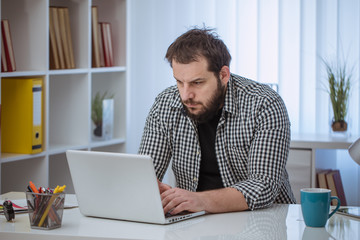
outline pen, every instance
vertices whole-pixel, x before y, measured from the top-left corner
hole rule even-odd
[[[29,182],[29,187],[31,188],[32,192],[37,193],[39,193],[38,189],[36,187],[32,181]]]
[[[35,193],[39,193],[39,192],[35,185],[32,181],[29,181],[29,183],[28,188],[29,188],[31,192]],[[38,208],[40,201],[41,200],[37,197],[36,196],[34,204],[35,210],[33,217],[34,218],[35,218]]]
[[[31,210],[34,210],[34,206],[32,205],[30,200],[27,200],[27,204],[28,204]]]

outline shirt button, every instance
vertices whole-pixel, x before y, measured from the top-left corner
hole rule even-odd
[[[194,182],[197,182],[198,180],[195,176],[193,179]]]

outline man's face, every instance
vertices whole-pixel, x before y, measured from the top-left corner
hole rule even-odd
[[[226,86],[229,76],[220,73],[220,76],[215,76],[213,72],[208,71],[208,64],[204,57],[199,57],[197,61],[192,62],[188,64],[182,64],[173,60],[172,64],[174,77],[177,82],[177,86],[179,90],[181,99],[189,117],[199,122],[204,122],[212,118],[216,114],[217,110],[223,106],[226,89]]]

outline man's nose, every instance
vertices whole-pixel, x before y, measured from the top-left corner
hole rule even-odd
[[[189,85],[185,84],[183,88],[183,100],[186,101],[186,100],[193,99],[195,95],[192,88]]]

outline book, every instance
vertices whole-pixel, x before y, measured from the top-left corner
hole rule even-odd
[[[102,33],[101,31],[98,31],[98,38],[99,46],[98,46],[100,50],[99,52],[100,54],[100,66],[103,67],[105,66],[104,54],[103,47]],[[101,28],[101,24],[99,21],[98,25],[98,29],[100,30]]]
[[[102,44],[102,51],[103,51],[105,67],[112,67],[113,65],[113,50],[112,43],[111,28],[111,24],[107,22],[101,22],[100,24]]]
[[[326,173],[326,179],[328,187],[331,191],[331,196],[338,196],[338,195],[335,184],[333,176],[334,172],[335,171],[328,171],[330,172]],[[337,201],[336,200],[332,200],[331,205],[337,205]]]
[[[50,7],[49,22],[50,46],[50,69],[71,69],[75,68],[75,64],[73,46],[72,41],[71,26],[70,21],[69,8],[65,7]]]
[[[49,12],[49,25],[50,45],[50,69],[60,69],[60,61],[59,56],[57,43],[56,38],[55,30],[56,26],[55,25],[57,21],[57,19],[55,21],[55,17],[57,18],[57,9],[53,7],[50,7]]]
[[[340,200],[342,206],[347,206],[347,204],[344,190],[341,177],[340,172],[337,168],[336,170],[333,170],[333,174],[332,174],[334,181],[337,193]]]
[[[109,23],[105,23],[105,30],[107,45],[107,53],[108,65],[109,67],[113,66],[113,52],[112,41],[111,24]]]
[[[61,38],[61,44],[62,46],[65,63],[65,69],[67,69],[71,68],[70,52],[68,43],[66,27],[65,12],[65,8],[63,7],[59,7],[57,8],[58,12],[59,23]]]
[[[102,53],[104,60],[104,65],[105,67],[109,67],[109,63],[108,48],[108,43],[106,30],[106,26],[104,22],[100,22],[100,23],[101,40],[100,40],[102,43],[101,50],[100,50],[103,54]]]
[[[2,112],[1,117],[2,131],[1,152],[14,153],[31,154],[41,152],[43,147],[43,78],[2,78],[1,85],[1,96]]]
[[[4,46],[4,42],[1,38],[1,71],[3,72],[7,72],[7,65]],[[1,34],[2,36],[2,33]]]
[[[57,7],[50,7],[50,11],[52,12],[53,22],[54,29],[56,42],[58,57],[59,61],[60,69],[65,69],[65,64],[64,53],[62,44],[60,27],[59,22],[58,10]]]
[[[100,51],[99,38],[100,34],[99,33],[98,14],[98,10],[97,6],[92,6],[91,13],[92,14],[91,16],[92,38],[92,67],[101,67],[100,62]]]
[[[2,19],[1,22],[2,40],[4,43],[4,49],[7,67],[7,71],[9,72],[12,72],[16,70],[15,58],[14,53],[11,35],[10,29],[10,25],[8,20],[6,19]]]
[[[63,8],[64,17],[65,23],[66,37],[67,41],[69,58],[70,62],[70,67],[68,68],[75,68],[74,54],[73,49],[72,39],[71,28],[69,10],[69,8]]]
[[[326,174],[331,170],[327,169],[325,170],[319,170],[317,173],[317,187],[322,188],[328,189],[327,181],[326,178]]]
[[[4,24],[4,20],[1,20],[1,30],[2,40],[1,38],[3,45],[4,53],[4,57],[5,59],[4,64],[7,64],[4,67],[4,71],[6,68],[6,72],[12,72],[12,70],[10,58],[8,46],[7,41],[5,30]]]

